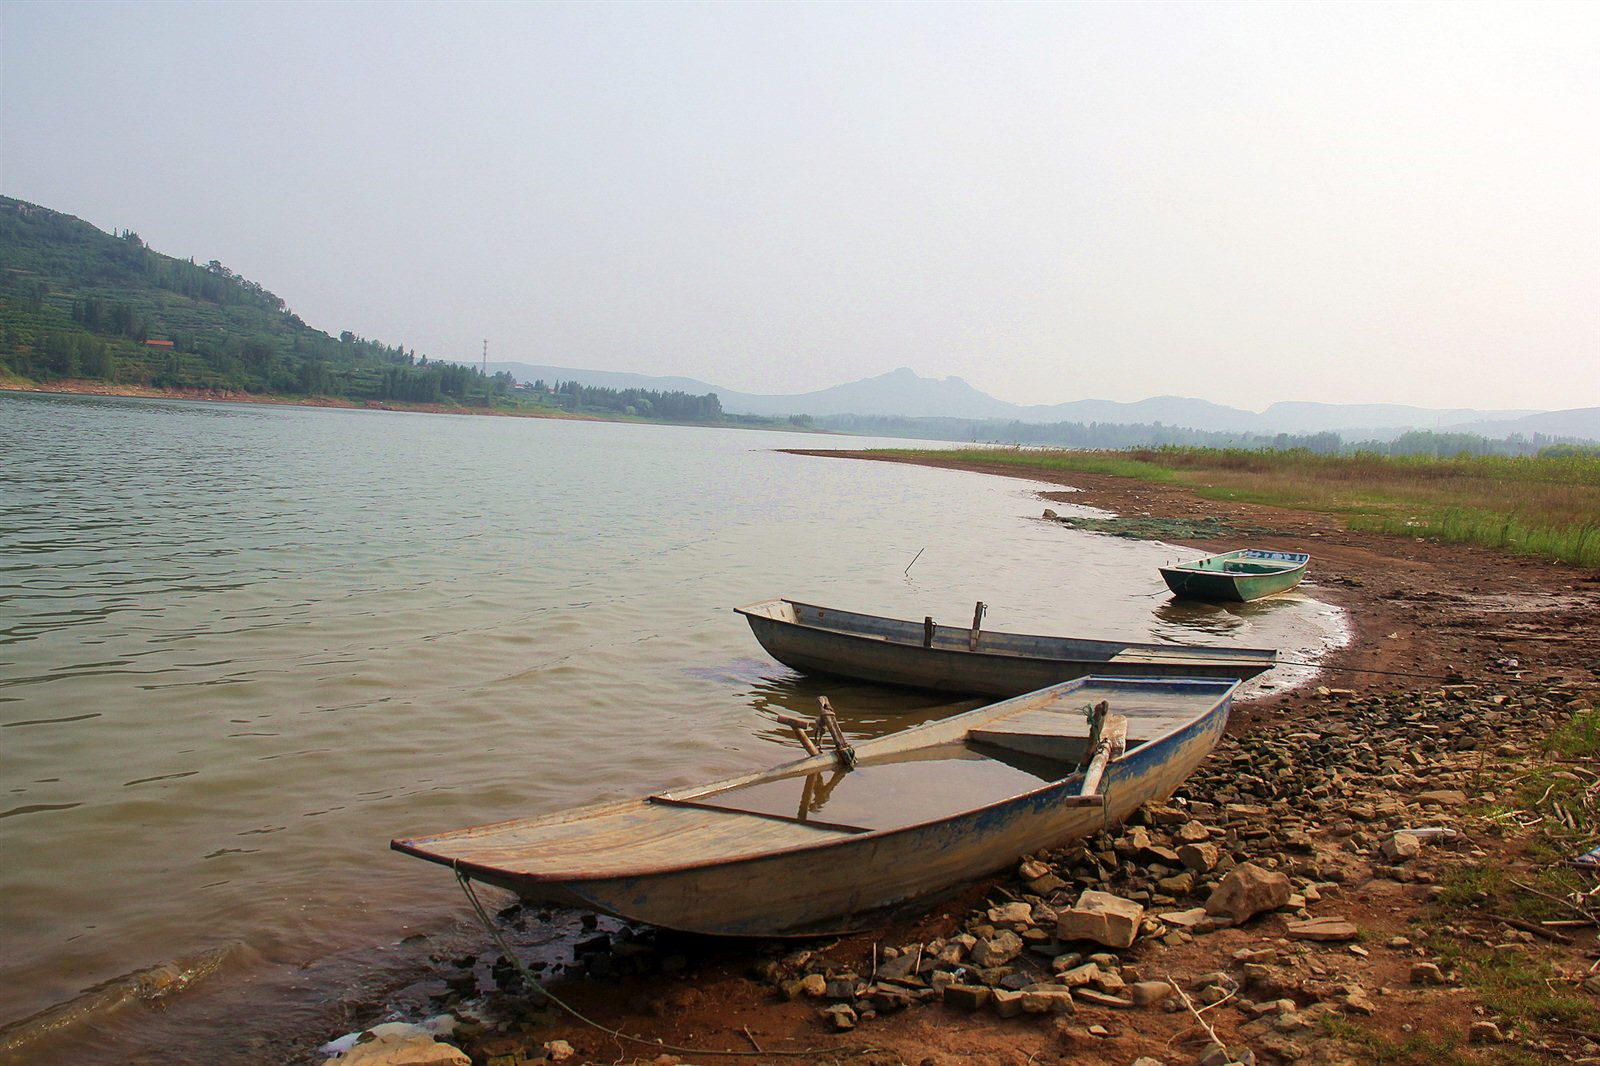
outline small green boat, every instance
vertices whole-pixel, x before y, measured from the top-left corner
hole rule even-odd
[[[1301,581],[1310,558],[1308,554],[1255,549],[1241,549],[1161,568],[1161,573],[1168,586],[1176,597],[1216,602],[1246,602],[1292,589]]]

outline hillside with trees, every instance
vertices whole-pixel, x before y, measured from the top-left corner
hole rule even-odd
[[[337,338],[306,324],[278,296],[215,260],[203,265],[157,253],[130,230],[113,236],[80,219],[10,198],[0,197],[0,367],[27,382],[77,379],[156,388],[430,403],[486,404],[511,388],[509,374],[489,380],[472,368],[428,362],[403,345],[365,339],[345,330]]]
[[[473,366],[430,360],[403,345],[370,340],[345,330],[336,337],[304,323],[279,296],[214,260],[202,265],[155,252],[132,230],[111,235],[78,218],[11,198],[0,197],[0,379],[40,384],[65,380],[206,394],[240,394],[294,398],[329,397],[357,403],[501,409],[516,412],[718,423],[724,421],[717,397],[634,389],[593,389],[570,382],[519,387],[508,372],[486,376]]]

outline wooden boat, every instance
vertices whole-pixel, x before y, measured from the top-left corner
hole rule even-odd
[[[1275,649],[1193,647],[1065,638],[980,630],[984,604],[978,603],[972,628],[963,628],[860,614],[780,598],[736,608],[747,619],[756,638],[771,656],[794,669],[860,679],[874,682],[971,695],[1010,697],[1082,676],[1206,677],[1247,679],[1275,666]]]
[[[673,929],[709,934],[753,936],[807,935],[861,928],[877,910],[958,885],[1004,867],[1025,854],[1087,836],[1122,821],[1141,804],[1170,795],[1207,755],[1223,731],[1237,680],[1089,677],[865,742],[719,782],[541,816],[391,842],[396,850],[451,867],[467,877],[513,891],[529,902],[574,906]]]
[[[1161,568],[1161,573],[1171,591],[1178,597],[1216,602],[1246,602],[1291,589],[1301,581],[1310,558],[1308,554],[1255,549],[1241,549]]]

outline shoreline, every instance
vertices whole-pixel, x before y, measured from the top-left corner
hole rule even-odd
[[[825,437],[839,436],[834,431],[785,425],[746,425],[722,422],[686,422],[636,417],[615,417],[583,412],[475,407],[453,404],[420,404],[395,401],[357,401],[334,397],[285,398],[280,396],[222,389],[176,389],[94,382],[76,379],[66,381],[39,383],[0,379],[0,392],[174,400],[181,402],[214,402],[340,410],[547,419],[624,424],[747,430],[757,432],[787,432]]]
[[[1049,914],[1030,878],[1045,868],[1075,892],[1094,853],[1088,842],[1052,852],[866,932],[826,943],[722,942],[646,930],[644,943],[600,935],[553,988],[594,1024],[630,1035],[622,1040],[520,996],[514,973],[497,974],[500,1022],[465,1022],[452,1039],[487,1064],[573,1055],[573,1062],[692,1063],[692,1048],[764,1061],[922,1066],[1131,1063],[1145,1055],[1168,1066],[1197,1062],[1205,1049],[1193,1002],[1216,1005],[1208,1029],[1258,1063],[1437,1062],[1448,1046],[1600,1064],[1600,1031],[1532,1027],[1483,1005],[1490,993],[1469,987],[1452,955],[1507,938],[1578,989],[1587,963],[1600,959],[1593,931],[1535,936],[1513,922],[1440,915],[1441,882],[1475,855],[1516,864],[1526,843],[1472,813],[1465,787],[1510,789],[1549,732],[1600,696],[1592,649],[1600,645],[1600,573],[1443,544],[1348,531],[1328,516],[1201,500],[1183,489],[1078,473],[1053,479],[970,462],[914,461],[1064,486],[1044,501],[1085,504],[1125,515],[1222,519],[1229,525],[1269,531],[1255,541],[1313,555],[1307,591],[1346,610],[1353,639],[1327,657],[1321,683],[1237,704],[1224,741],[1177,795],[1188,798],[1187,822],[1243,860],[1294,875],[1289,903],[1244,921],[1174,927],[1110,955],[1056,956],[1088,971],[1070,1014],[1031,1014],[1007,988],[1027,953],[995,968],[965,962],[961,996],[911,981],[883,983],[890,960],[998,937],[1023,900]],[[1142,867],[1175,833],[1167,808],[1144,813],[1094,847],[1113,848],[1122,866],[1091,882],[1104,890],[1138,894],[1155,884]],[[1457,845],[1393,854],[1407,826],[1449,824]],[[802,454],[871,461],[913,461],[869,453],[805,450]],[[1049,930],[1031,919],[1013,927],[1037,943]],[[1231,539],[1186,542],[1201,552],[1240,546]],[[473,982],[461,971],[443,974],[446,982]],[[1274,781],[1260,776],[1263,765],[1281,766]]]

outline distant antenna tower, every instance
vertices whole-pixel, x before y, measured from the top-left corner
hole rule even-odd
[[[487,377],[487,339],[484,339],[483,344],[483,351],[482,372],[484,377]]]

